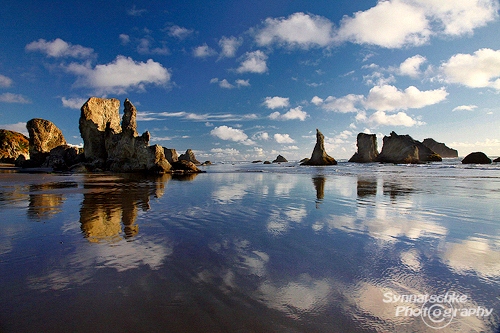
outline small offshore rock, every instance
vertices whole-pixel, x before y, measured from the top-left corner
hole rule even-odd
[[[182,160],[190,161],[196,165],[201,165],[201,163],[197,160],[193,151],[191,150],[193,149],[187,149],[185,153],[180,155],[178,158],[179,161]]]
[[[278,155],[275,160],[272,161],[272,163],[285,163],[289,161],[284,157],[282,155]]]
[[[491,164],[492,160],[491,159],[487,157],[487,155],[482,152],[473,152],[469,154],[462,160],[462,164]]]

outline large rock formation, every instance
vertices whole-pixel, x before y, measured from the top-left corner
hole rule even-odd
[[[7,163],[14,163],[19,156],[23,155],[26,160],[29,156],[29,139],[24,135],[20,133],[13,131],[2,129],[0,129],[0,162]]]
[[[375,134],[371,134],[359,133],[357,136],[357,151],[349,160],[349,162],[363,163],[374,162],[379,154],[377,148],[377,139]]]
[[[317,141],[310,159],[304,162],[300,165],[336,165],[337,163],[335,159],[327,154],[324,147],[324,135],[316,128],[317,133],[316,134]]]
[[[278,155],[275,160],[272,161],[272,163],[285,163],[289,161],[284,157],[282,155]]]
[[[443,143],[438,142],[431,138],[427,138],[421,143],[433,151],[438,154],[443,158],[454,158],[458,157],[458,151],[454,149],[448,147]]]
[[[415,140],[408,135],[397,135],[395,132],[391,132],[390,136],[385,136],[383,139],[383,144],[382,151],[376,159],[377,162],[396,163],[401,163],[405,164],[410,163],[420,163],[434,161],[441,161],[442,159],[440,156],[417,140]]]
[[[79,128],[84,144],[84,150],[85,158],[89,161],[98,161],[103,163],[107,158],[107,154],[105,140],[106,128],[110,132],[117,134],[121,132],[119,113],[120,101],[114,98],[106,99],[91,97],[81,108],[81,115],[79,121]]]
[[[487,157],[487,155],[482,152],[474,152],[469,154],[462,160],[462,164],[491,164],[492,160],[491,159]]]
[[[164,146],[164,153],[166,158],[170,164],[171,164],[178,161],[179,158],[176,149],[172,149],[166,148]]]
[[[201,165],[201,164],[196,158],[194,153],[191,149],[187,149],[185,153],[180,155],[178,158],[179,161],[183,160],[191,162],[196,165]]]
[[[158,173],[162,173],[170,170],[171,166],[165,157],[163,148],[157,145],[149,146],[150,134],[146,132],[139,136],[136,130],[136,120],[137,110],[127,98],[124,103],[124,113],[121,126],[119,126],[119,101],[115,99],[104,99],[92,97],[81,107],[80,130],[84,143],[85,158],[89,161],[93,162],[95,166],[117,172],[137,172],[142,171]]]
[[[62,145],[66,145],[67,143],[60,129],[50,121],[38,118],[35,118],[28,121],[26,126],[29,134],[29,141],[30,165],[37,166],[43,163],[52,149]]]

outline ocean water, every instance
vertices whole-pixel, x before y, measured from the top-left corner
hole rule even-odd
[[[126,174],[91,174],[87,175],[0,173],[0,332],[500,332],[500,164],[463,166],[455,159],[440,163],[419,165],[359,164],[343,163],[327,167],[305,167],[292,163],[268,165],[246,163],[220,164],[205,167],[207,173],[181,178],[168,175],[150,177]]]

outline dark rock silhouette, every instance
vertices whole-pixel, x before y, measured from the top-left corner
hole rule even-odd
[[[332,157],[327,154],[324,147],[324,135],[316,128],[317,133],[316,134],[317,141],[310,159],[300,164],[303,165],[310,165],[314,166],[327,165],[336,165],[337,161]]]
[[[438,154],[443,158],[454,158],[458,157],[458,151],[454,149],[448,147],[443,143],[438,142],[431,138],[427,138],[421,143],[433,151]]]
[[[499,157],[495,159],[494,158],[493,162],[500,162],[500,157]]]
[[[284,157],[282,155],[278,155],[275,160],[272,161],[272,163],[285,163],[289,161]]]
[[[482,152],[473,152],[469,154],[462,160],[462,164],[491,164],[492,160],[491,159],[487,157],[487,155]]]
[[[349,160],[349,162],[364,163],[374,162],[379,154],[377,148],[377,139],[375,134],[371,134],[359,133],[357,136],[357,147],[358,147],[357,151]]]
[[[383,138],[383,145],[382,150],[376,160],[376,161],[381,162],[403,164],[411,163],[413,164],[434,161],[442,161],[441,155],[440,156],[417,140],[414,140],[410,135],[398,135],[393,131],[390,135]]]
[[[0,129],[0,162],[7,163],[15,163],[19,156],[23,156],[26,160],[29,156],[29,139],[24,135],[20,133],[13,131],[2,129]]]

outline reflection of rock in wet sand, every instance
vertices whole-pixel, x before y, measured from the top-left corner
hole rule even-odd
[[[164,192],[166,183],[171,179],[170,175],[166,174],[158,177],[150,177],[142,179],[137,179],[138,175],[114,176],[89,176],[84,183],[84,197],[80,211],[80,216],[81,228],[86,238],[92,242],[98,242],[104,240],[112,242],[135,236],[139,231],[139,226],[135,224],[138,213],[138,206],[144,211],[149,210],[149,204],[150,196],[161,197]],[[121,235],[123,226],[123,234]]]
[[[61,212],[62,205],[65,199],[64,195],[59,192],[57,193],[50,193],[51,191],[66,188],[74,188],[78,187],[77,182],[53,182],[49,183],[29,185],[29,204],[27,212],[28,218],[36,220],[49,219],[51,216]]]
[[[377,191],[377,179],[375,178],[368,178],[358,177],[357,182],[357,196],[360,197],[371,196],[376,195]]]
[[[319,208],[319,204],[323,201],[324,197],[324,193],[326,178],[323,176],[312,177],[313,182],[316,192],[316,199],[317,197],[316,204],[316,208]]]

